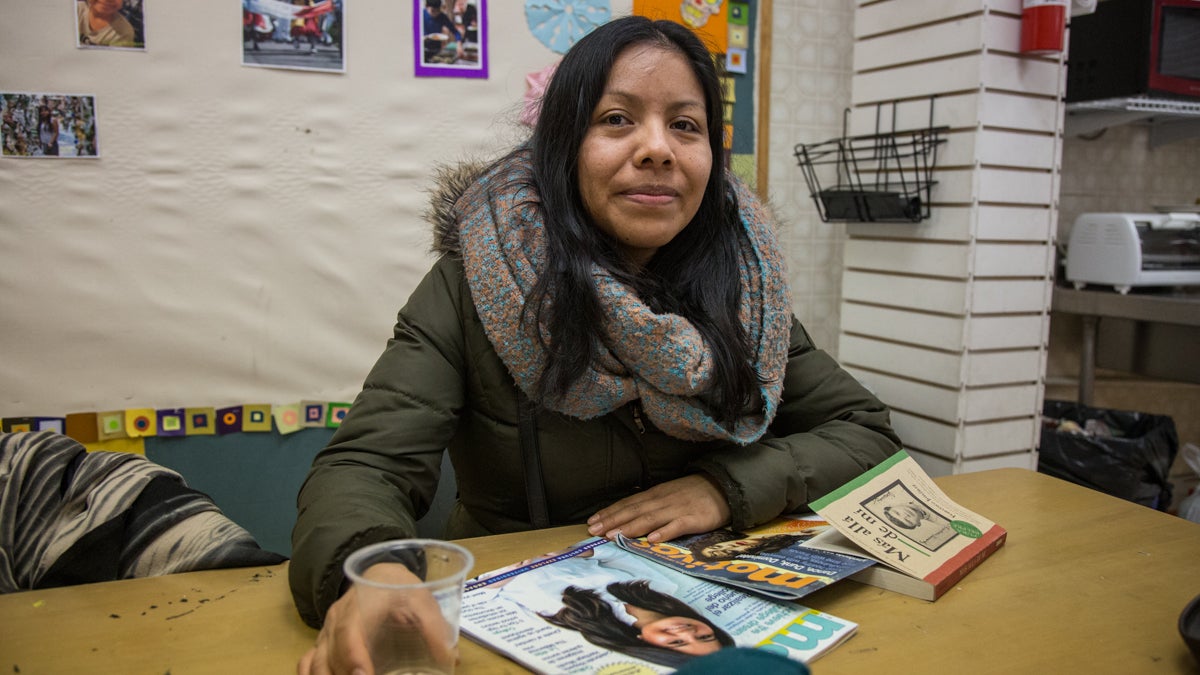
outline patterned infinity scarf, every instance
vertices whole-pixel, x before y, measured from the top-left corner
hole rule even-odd
[[[662,431],[681,439],[695,441],[721,439],[747,445],[762,436],[777,411],[787,357],[791,316],[783,260],[762,204],[742,185],[734,181],[740,216],[749,240],[741,252],[741,320],[754,347],[757,371],[767,383],[760,388],[763,409],[739,419],[731,430],[711,418],[702,400],[713,374],[712,356],[699,331],[685,318],[672,314],[656,314],[629,289],[597,265],[592,277],[604,310],[603,351],[595,356],[592,368],[549,408],[579,419],[600,417],[640,397],[648,418]],[[523,304],[544,265],[546,251],[544,225],[536,209],[527,154],[520,153],[487,170],[457,202],[463,259],[474,303],[492,345],[524,392],[532,394],[547,359],[531,326],[521,323]]]

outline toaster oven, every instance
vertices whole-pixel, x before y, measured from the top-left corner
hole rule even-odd
[[[1066,279],[1079,289],[1088,285],[1111,286],[1121,293],[1127,293],[1132,287],[1200,285],[1200,213],[1084,213],[1077,218],[1072,227],[1066,252]]]

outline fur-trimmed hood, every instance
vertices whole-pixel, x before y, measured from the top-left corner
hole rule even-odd
[[[482,161],[465,161],[455,164],[439,165],[434,168],[433,179],[434,185],[428,190],[430,198],[428,206],[422,215],[432,226],[433,232],[432,251],[438,255],[449,254],[457,256],[461,255],[461,250],[458,221],[459,213],[456,205],[461,196],[469,189],[488,168],[489,163]]]

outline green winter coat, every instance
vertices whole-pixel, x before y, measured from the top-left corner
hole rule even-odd
[[[450,209],[435,212],[435,250],[442,254],[399,313],[393,336],[330,444],[316,459],[300,492],[289,576],[295,603],[305,622],[317,627],[343,587],[342,562],[354,549],[376,541],[415,536],[415,521],[427,511],[437,488],[442,453],[447,449],[456,475],[458,499],[449,517],[445,538],[463,538],[531,529],[519,435],[516,385],[486,336],[467,286]],[[603,417],[584,421],[543,409],[536,418],[546,494],[552,525],[581,523],[602,507],[653,485],[699,471],[713,478],[729,498],[733,528],[746,528],[806,505],[897,451],[901,444],[890,426],[887,408],[822,351],[815,348],[803,327],[794,321],[782,400],[768,434],[748,447],[720,441],[697,443],[669,437],[639,415],[637,401]],[[468,176],[458,176],[434,207],[449,207]]]

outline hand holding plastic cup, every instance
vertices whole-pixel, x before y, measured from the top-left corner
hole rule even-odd
[[[345,575],[353,582],[375,672],[379,675],[453,675],[455,665],[462,592],[465,580],[474,565],[473,555],[464,548],[449,542],[425,539],[408,539],[383,542],[362,548],[349,556],[344,565]]]

